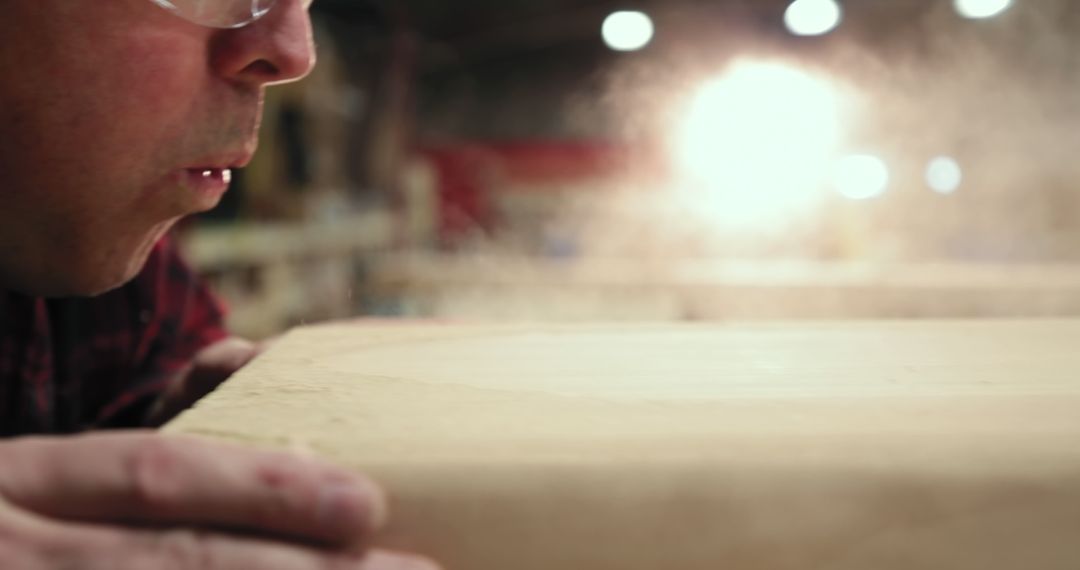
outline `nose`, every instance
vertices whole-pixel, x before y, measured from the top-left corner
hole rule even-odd
[[[315,64],[315,51],[307,0],[279,0],[272,10],[259,20],[242,28],[218,31],[212,39],[210,47],[210,65],[217,74],[229,80],[258,87],[297,80],[307,75]]]

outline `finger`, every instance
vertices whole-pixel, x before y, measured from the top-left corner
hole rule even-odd
[[[249,537],[184,530],[151,531],[55,522],[42,519],[30,532],[20,532],[20,544],[24,546],[23,560],[46,559],[49,563],[44,568],[77,568],[81,570],[143,570],[149,568],[167,568],[173,570],[438,570],[438,566],[422,558],[400,554],[376,551],[366,555],[340,551],[332,552],[315,548]]]
[[[4,446],[0,476],[0,496],[25,509],[54,518],[134,524],[185,525],[264,533],[338,547],[360,548],[385,518],[385,499],[372,481],[312,458],[184,437],[168,437],[147,433],[21,440]]]

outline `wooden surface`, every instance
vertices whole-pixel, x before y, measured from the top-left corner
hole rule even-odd
[[[826,569],[1077,570],[1080,561],[1080,321],[1024,321],[811,323],[728,326],[665,325],[499,326],[346,323],[296,330],[216,393],[166,429],[262,444],[309,449],[375,475],[392,494],[394,516],[381,544],[418,550],[440,559],[449,570]]]

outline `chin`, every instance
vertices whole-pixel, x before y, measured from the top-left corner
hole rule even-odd
[[[93,271],[73,271],[69,270],[53,278],[41,280],[36,283],[32,280],[21,284],[16,288],[21,292],[29,295],[49,298],[94,297],[107,293],[124,285],[131,281],[138,273],[138,268],[119,271],[103,271],[99,268]]]
[[[84,297],[93,297],[106,293],[127,283],[132,278],[125,275],[108,276],[99,274],[95,275],[79,275],[67,271],[64,275],[57,277],[24,277],[5,275],[3,278],[4,288],[32,297],[55,298]]]
[[[69,247],[56,246],[55,242],[38,248],[28,248],[29,255],[19,255],[7,260],[0,254],[0,288],[35,297],[53,298],[98,296],[123,286],[138,276],[145,266],[154,246],[173,224],[173,219],[141,230],[107,234],[102,231],[81,233],[99,238],[88,238],[64,240],[60,243],[77,244]]]
[[[93,297],[104,294],[121,287],[128,283],[136,277],[141,269],[141,264],[140,266],[120,272],[116,272],[109,274],[91,276],[68,293],[68,296]]]
[[[145,266],[150,253],[160,236],[156,235],[142,243],[139,247],[125,255],[93,268],[98,270],[88,274],[88,278],[77,294],[83,296],[96,296],[124,286],[138,276]]]
[[[92,297],[107,293],[125,285],[137,277],[143,269],[154,246],[172,224],[167,224],[156,228],[139,239],[128,241],[129,247],[85,256],[58,270],[54,284],[64,284],[61,291],[51,293],[46,296]]]

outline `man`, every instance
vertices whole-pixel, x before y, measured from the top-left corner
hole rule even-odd
[[[0,0],[0,315],[0,432],[31,437],[0,442],[0,568],[17,570],[254,569],[269,570],[431,568],[416,557],[384,552],[363,553],[365,543],[384,517],[384,501],[371,481],[314,459],[142,432],[55,436],[94,429],[156,424],[192,402],[253,357],[252,345],[226,336],[217,306],[163,237],[178,218],[214,207],[227,186],[230,169],[244,165],[254,152],[264,87],[304,77],[314,63],[308,0]]]

